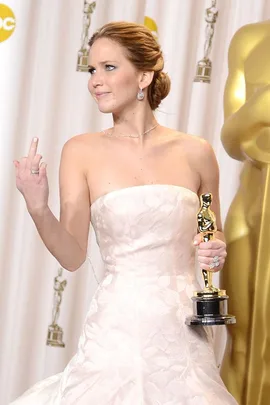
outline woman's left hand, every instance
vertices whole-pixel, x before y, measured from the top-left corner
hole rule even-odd
[[[215,272],[220,271],[223,267],[227,254],[226,247],[226,243],[219,239],[214,239],[207,242],[202,242],[201,239],[202,237],[200,233],[195,236],[195,237],[193,242],[195,246],[198,246],[198,261],[201,269],[203,269]]]

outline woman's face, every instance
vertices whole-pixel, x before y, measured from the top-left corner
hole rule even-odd
[[[137,102],[136,97],[139,87],[140,74],[125,55],[125,50],[117,43],[106,38],[100,38],[91,46],[89,57],[89,67],[90,77],[88,83],[88,88],[91,94],[97,103],[100,111],[106,113],[118,113],[132,103]]]

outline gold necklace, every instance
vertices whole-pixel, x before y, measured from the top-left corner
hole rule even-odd
[[[105,135],[119,137],[124,137],[137,138],[141,137],[138,135],[113,135],[113,131],[110,133],[105,130],[103,132]],[[143,136],[151,131],[156,128],[159,124],[158,123],[143,133],[141,136]]]

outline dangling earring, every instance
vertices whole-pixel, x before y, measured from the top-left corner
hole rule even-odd
[[[139,92],[137,94],[137,98],[140,102],[141,101],[143,100],[145,96],[143,91],[140,87],[139,89]]]

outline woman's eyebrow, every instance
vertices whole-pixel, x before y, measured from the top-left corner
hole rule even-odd
[[[110,60],[105,60],[107,61],[102,61],[97,64],[102,65],[109,63],[116,63],[116,61]],[[89,64],[88,66],[89,68],[93,68],[94,66]]]

